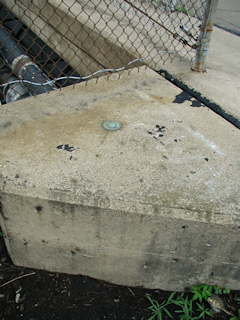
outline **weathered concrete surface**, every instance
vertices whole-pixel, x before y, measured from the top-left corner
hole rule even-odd
[[[237,35],[240,36],[240,4],[239,0],[228,0],[227,2],[224,0],[219,0],[218,8],[217,13],[215,19],[215,24],[220,27]]]
[[[227,113],[240,120],[240,71],[240,38],[232,34],[218,28],[214,27],[211,43],[211,48],[206,63],[206,73],[200,73],[191,71],[189,67],[189,62],[183,60],[180,62],[174,59],[172,63],[167,61],[163,68],[183,82],[203,95],[216,103]]]
[[[105,76],[98,81],[90,80],[86,88],[84,83],[58,91],[3,106],[0,111],[0,135],[1,195],[5,219],[1,216],[1,224],[9,252],[15,264],[53,271],[87,275],[120,284],[181,291],[184,287],[200,283],[227,285],[232,289],[240,289],[240,236],[240,167],[239,130],[205,107],[192,107],[198,102],[185,100],[182,92],[150,69],[141,68],[139,73],[135,68],[130,74],[124,72],[118,81],[118,75],[111,76],[108,82]],[[107,131],[101,126],[105,120],[117,120],[123,125],[119,131]]]

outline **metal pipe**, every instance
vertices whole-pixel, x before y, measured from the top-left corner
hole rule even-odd
[[[9,74],[4,74],[0,77],[1,81],[1,82],[4,86],[3,87],[3,97],[6,103],[8,103],[23,99],[30,96],[26,89],[16,76],[12,74],[8,73]]]
[[[55,85],[51,83],[45,84],[49,80],[47,76],[30,57],[26,55],[24,50],[9,34],[3,27],[0,27],[0,45],[2,54],[4,58],[16,76],[20,79],[22,83],[26,88],[30,95],[35,95],[48,92],[57,89]]]
[[[215,15],[216,13],[219,0],[208,0],[206,4],[205,12],[200,30],[200,34],[198,42],[198,46],[196,55],[194,63],[192,70],[202,72],[206,71],[205,70],[205,64],[208,53],[210,48],[210,44],[213,28]]]

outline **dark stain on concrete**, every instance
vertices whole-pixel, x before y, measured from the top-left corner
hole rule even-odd
[[[194,107],[201,107],[203,106],[200,101],[199,101],[195,99],[189,94],[184,91],[181,92],[181,93],[176,96],[173,102],[174,103],[182,104],[183,103],[186,101],[190,101],[191,102],[191,106]]]
[[[0,125],[3,129],[5,129],[13,124],[12,123],[11,121],[8,121]]]
[[[66,145],[61,144],[63,145],[59,145],[58,144],[57,149],[69,151],[67,152],[74,152],[72,151],[77,150],[73,147],[69,146],[69,144],[64,144]]]
[[[156,127],[157,128],[156,132],[164,132],[165,130],[165,126],[161,126],[157,124]]]
[[[44,208],[40,205],[36,206],[36,211],[39,213],[41,213],[43,209]]]
[[[161,126],[157,124],[153,130],[151,131],[147,131],[147,133],[151,135],[154,139],[158,140],[158,138],[162,138],[164,136],[163,132],[164,133],[166,128],[165,126]]]

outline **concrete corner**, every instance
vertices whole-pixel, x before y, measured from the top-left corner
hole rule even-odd
[[[227,285],[232,289],[240,289],[240,236],[240,204],[239,200],[240,174],[239,130],[193,99],[151,70],[142,68],[122,73],[120,80],[117,75],[100,78],[97,85],[94,80],[61,90],[9,104],[1,107],[0,129],[1,143],[0,161],[1,169],[1,195],[3,206],[3,214],[0,221],[10,255],[16,265],[69,273],[87,275],[119,284],[171,290],[182,290],[188,286],[201,283]],[[108,131],[101,126],[107,119],[121,123],[121,130]]]

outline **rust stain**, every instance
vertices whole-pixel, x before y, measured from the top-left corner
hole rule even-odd
[[[162,104],[167,104],[172,102],[173,98],[174,97],[164,96],[158,96],[153,94],[149,94],[149,95],[153,100]]]

